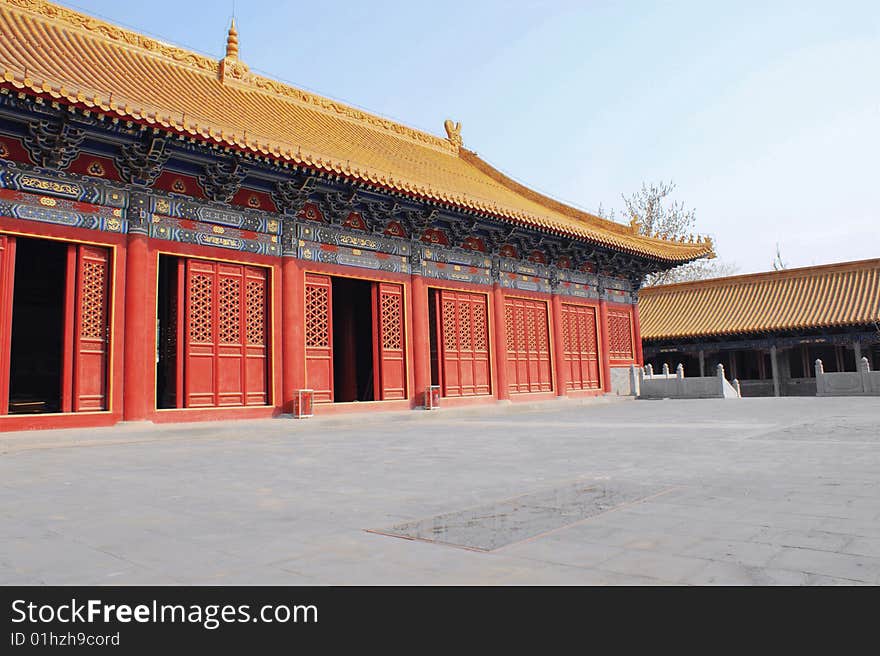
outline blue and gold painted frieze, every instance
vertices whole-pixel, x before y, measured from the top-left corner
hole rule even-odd
[[[568,269],[559,269],[557,273],[558,280],[557,293],[563,295],[586,299],[594,300],[599,299],[598,282],[598,277],[596,274]]]
[[[60,172],[49,173],[38,170],[26,170],[9,161],[0,160],[0,188],[67,199],[97,205],[123,209],[128,206],[128,192],[111,186],[105,183],[98,183]]]
[[[0,215],[23,220],[35,221],[71,227],[83,228],[118,233],[126,233],[127,225],[123,209],[96,205],[86,202],[53,196],[33,194],[4,188],[0,190]]]
[[[345,246],[307,241],[300,239],[298,249],[298,257],[302,260],[398,273],[410,274],[409,258],[405,255],[397,255]]]
[[[317,223],[310,222],[308,223],[298,224],[298,237],[300,241],[322,244],[363,251],[370,251],[393,255],[408,257],[411,252],[411,246],[406,240],[365,233]]]
[[[442,280],[485,285],[492,285],[491,269],[492,263],[490,256],[482,253],[457,249],[429,247],[424,249],[422,253],[422,275]]]
[[[154,214],[149,227],[149,236],[153,238],[228,249],[256,254],[273,256],[281,254],[281,248],[278,236],[182,219]]]
[[[151,200],[151,211],[158,215],[185,220],[216,225],[230,228],[262,233],[276,236],[281,234],[281,221],[278,216],[265,212],[247,210],[243,211],[175,198],[157,197],[153,196]]]
[[[627,280],[615,278],[609,278],[602,276],[601,282],[605,292],[604,296],[606,300],[618,303],[630,304],[633,302],[632,291],[632,286]]]
[[[552,271],[550,267],[532,262],[523,262],[507,258],[500,258],[499,263],[500,282],[501,288],[527,291],[549,293],[553,293],[553,286],[550,279]]]

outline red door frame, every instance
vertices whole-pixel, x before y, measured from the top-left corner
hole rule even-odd
[[[561,305],[561,312],[563,324],[563,336],[567,335],[569,339],[569,344],[563,343],[564,360],[559,366],[567,367],[568,379],[568,391],[598,390],[602,388],[601,377],[601,357],[599,338],[599,316],[598,308],[594,305],[578,303],[571,303],[563,301]],[[582,328],[592,332],[592,341],[596,352],[591,354],[583,349],[584,337],[581,333]],[[579,314],[586,314],[587,325],[581,327],[579,319]],[[595,367],[595,376],[590,375],[590,361]],[[588,371],[588,375],[584,376],[585,367]],[[571,348],[576,344],[578,348]],[[588,382],[592,384],[584,386]]]
[[[68,249],[68,266],[71,261],[70,253],[75,250],[76,257],[75,298],[75,315],[73,323],[73,377],[64,377],[66,389],[68,379],[72,385],[71,393],[73,412],[105,410],[107,405],[107,373],[109,350],[110,313],[109,300],[112,296],[112,268],[109,249],[81,244]],[[68,290],[73,286],[74,281],[68,276]],[[69,402],[66,392],[63,403],[66,407]],[[66,326],[70,325],[69,314],[65,321]],[[65,368],[68,360],[65,356]]]
[[[267,277],[265,269],[244,264],[191,258],[180,258],[177,272],[185,270],[185,294],[180,293],[180,275],[178,281],[178,338],[183,331],[183,339],[178,341],[177,381],[183,380],[182,394],[178,394],[178,407],[199,408],[266,406],[268,402],[268,352],[266,341],[268,318],[266,308]],[[259,280],[262,287],[263,306],[261,311],[262,331],[262,344],[251,344],[248,320],[248,283]],[[196,300],[201,304],[201,308],[195,305]]]
[[[435,328],[440,355],[440,377],[442,393],[446,397],[469,397],[490,395],[492,391],[491,376],[491,355],[489,329],[489,307],[486,294],[440,288],[435,295],[436,303],[436,324]],[[451,348],[446,339],[447,328],[444,317],[444,303],[451,304],[453,311],[451,319],[454,325],[450,328],[455,336],[455,348]],[[451,368],[455,369],[452,378],[456,381],[455,390],[451,390],[449,383],[450,377],[446,372]],[[480,326],[475,316],[477,306],[482,308],[482,326]],[[470,346],[465,349],[461,349],[464,334],[470,336],[466,341]],[[462,320],[467,321],[466,332],[463,332]],[[485,345],[484,349],[476,348],[481,342]],[[466,316],[461,312],[464,307],[466,311]],[[481,332],[481,340],[477,335]]]
[[[15,257],[15,237],[0,234],[0,416],[8,414],[8,410],[10,375],[12,304],[14,287]]]
[[[374,355],[374,370],[376,378],[375,393],[377,400],[402,400],[406,398],[407,384],[407,370],[404,290],[402,284],[382,282],[374,282],[372,288],[373,297]]]
[[[6,252],[0,263],[0,350],[0,424],[0,431],[112,425],[122,417],[122,388],[121,384],[124,347],[121,336],[125,334],[124,317],[115,311],[124,303],[125,267],[118,264],[126,259],[126,235],[80,228],[27,221],[0,215],[0,240],[5,236]],[[9,244],[14,243],[17,237],[31,238],[65,243],[68,248],[68,268],[73,261],[73,271],[76,272],[76,250],[79,244],[104,249],[108,255],[109,274],[105,318],[108,325],[105,360],[103,409],[74,411],[73,402],[73,379],[76,360],[74,342],[76,313],[75,288],[75,275],[67,275],[64,293],[65,303],[62,328],[65,336],[65,352],[68,364],[62,358],[62,408],[70,408],[68,412],[8,415],[9,369],[9,356],[11,345],[12,302],[14,291],[14,262]],[[9,347],[2,347],[8,341]]]
[[[313,399],[315,403],[332,403],[334,399],[332,283],[331,276],[322,274],[306,273],[303,315],[303,321],[305,325],[305,353],[306,387],[313,390]],[[326,318],[324,322],[312,315],[323,308]]]
[[[527,297],[504,295],[505,322],[512,331],[512,335],[506,326],[508,367],[510,392],[518,394],[548,392],[552,392],[554,379],[550,326],[550,308],[547,300]],[[534,336],[535,348],[529,348],[530,335]],[[508,310],[513,314],[508,322]],[[522,329],[521,335],[517,330],[521,323]],[[542,341],[545,349],[539,348]],[[545,339],[539,340],[542,333]]]

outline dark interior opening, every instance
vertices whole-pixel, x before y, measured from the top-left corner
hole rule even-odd
[[[66,266],[68,246],[63,243],[37,239],[18,238],[16,242],[15,274],[12,312],[9,414],[61,412],[64,325],[64,296],[66,285]]]
[[[332,282],[332,291],[334,402],[375,401],[374,366],[374,343],[373,282],[333,277]]]
[[[178,304],[177,300],[178,288],[178,266],[179,258],[160,254],[158,272],[158,284],[157,361],[156,367],[157,395],[157,407],[161,409],[177,407],[177,350]]]
[[[440,378],[439,328],[437,316],[437,303],[438,291],[434,289],[428,289],[429,300],[428,306],[429,308],[429,337],[430,357],[431,385],[441,385]]]

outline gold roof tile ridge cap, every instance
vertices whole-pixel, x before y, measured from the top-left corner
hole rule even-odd
[[[218,69],[218,60],[202,54],[141,33],[133,29],[122,27],[105,20],[44,0],[0,0],[4,4],[17,10],[26,12],[45,20],[51,21],[66,28],[82,32],[90,36],[112,42],[124,48],[139,51],[169,60],[176,64],[190,67],[200,71],[216,74]]]
[[[403,138],[422,146],[427,146],[451,156],[455,155],[455,147],[445,139],[433,134],[356,107],[266,76],[252,72],[247,82],[240,84],[239,88],[258,92],[284,100],[333,117],[343,119],[355,124]]]
[[[711,252],[711,242],[690,243],[655,238],[633,232],[631,227],[592,214],[529,188],[499,170],[480,157],[473,151],[461,147],[458,154],[461,158],[500,184],[532,201],[556,211],[569,218],[581,221],[584,225],[595,229],[606,230],[622,237],[672,250],[678,250],[693,254],[707,254]]]
[[[119,46],[162,58],[216,77],[221,69],[219,60],[141,33],[45,0],[0,0],[3,4],[64,26],[113,43]],[[417,144],[430,147],[453,156],[456,150],[446,139],[381,116],[262,75],[251,73],[246,81],[241,81],[236,85],[241,89],[248,90],[252,89],[290,101],[298,101],[307,108],[319,110],[329,115],[390,133],[395,136],[405,138]]]
[[[820,265],[811,265],[777,271],[766,271],[749,273],[692,281],[688,281],[645,287],[640,292],[641,296],[650,290],[650,295],[659,295],[667,291],[694,290],[706,287],[723,286],[731,284],[791,279],[802,277],[808,277],[811,273],[854,272],[876,268],[880,269],[880,258],[869,258],[869,259],[838,262]]]

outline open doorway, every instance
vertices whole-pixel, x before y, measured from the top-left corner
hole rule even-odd
[[[41,239],[17,238],[11,332],[9,396],[9,414],[62,412],[62,381],[65,327],[64,322],[64,308],[67,272],[68,244]]]
[[[305,281],[304,327],[305,331],[306,387],[313,391],[315,403],[338,403],[368,401],[401,400],[407,398],[406,379],[407,374],[406,355],[404,289],[402,284],[339,277],[316,273],[306,273]]]
[[[333,362],[333,378],[334,402],[371,401],[376,400],[375,389],[375,324],[373,294],[374,284],[368,281],[346,278],[332,277],[332,290],[333,342],[334,347]]]

